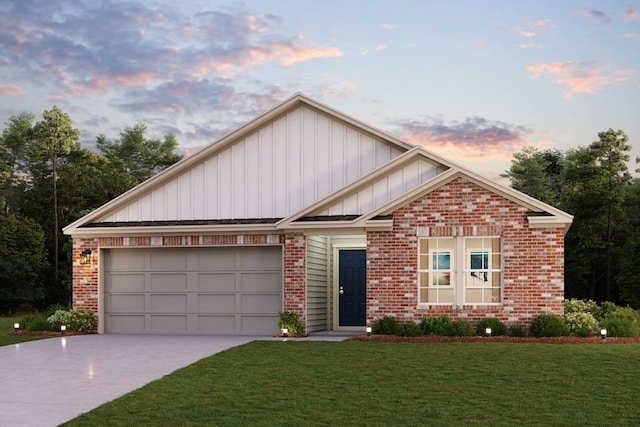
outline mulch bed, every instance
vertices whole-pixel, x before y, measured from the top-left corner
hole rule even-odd
[[[410,343],[444,343],[451,342],[474,343],[486,342],[509,343],[533,343],[556,344],[630,344],[640,343],[640,337],[629,338],[617,337],[608,337],[604,340],[598,336],[584,338],[571,336],[540,338],[532,337],[511,337],[505,336],[483,337],[478,336],[472,337],[429,336],[409,337],[404,337],[393,335],[361,335],[348,339],[352,341],[387,342]]]
[[[32,331],[20,330],[16,332],[12,331],[5,333],[5,335],[10,336],[49,336],[54,337],[69,336],[82,335],[86,335],[87,333],[72,331],[66,331],[65,333],[52,331]]]

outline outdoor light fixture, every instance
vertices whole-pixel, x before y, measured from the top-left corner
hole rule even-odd
[[[66,328],[66,325],[61,325],[60,329],[62,334],[65,334],[66,330],[67,326]]]
[[[367,328],[366,326],[366,332],[367,336],[370,336],[372,332],[372,327],[368,326]]]
[[[602,340],[605,340],[606,338],[607,333],[607,329],[606,328],[602,328],[600,331],[600,333]]]
[[[288,335],[288,328],[282,328],[281,332],[283,337],[287,337]]]
[[[487,336],[490,337],[492,332],[492,329],[489,327],[487,327],[485,331]]]
[[[84,249],[81,253],[80,263],[83,264],[89,264],[91,260],[92,254],[92,250],[87,248],[88,249]]]
[[[20,327],[19,323],[14,323],[14,333],[17,333]]]

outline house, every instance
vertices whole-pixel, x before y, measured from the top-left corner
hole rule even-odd
[[[410,145],[299,93],[214,143],[109,202],[64,229],[73,239],[73,306],[98,312],[100,333],[276,334],[279,311],[296,311],[309,332],[328,330],[360,330],[386,314],[405,322],[445,314],[454,319],[474,320],[494,316],[509,324],[527,325],[531,318],[543,312],[562,314],[564,294],[564,237],[573,217],[511,188],[504,187],[426,149]]]

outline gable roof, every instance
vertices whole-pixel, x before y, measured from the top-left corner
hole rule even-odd
[[[64,228],[65,234],[77,236],[204,233],[215,232],[278,232],[284,229],[317,229],[390,228],[392,221],[390,214],[395,210],[457,178],[461,177],[528,208],[530,212],[529,222],[532,227],[549,227],[564,226],[566,232],[572,221],[572,216],[529,196],[485,178],[452,161],[422,147],[415,147],[301,94],[297,93],[279,105],[196,153],[156,175]],[[309,156],[304,156],[308,144],[313,146]],[[266,164],[259,163],[264,156],[269,159]],[[207,198],[217,199],[207,205]],[[332,164],[338,169],[325,169]],[[325,156],[320,160],[314,159],[321,154]],[[321,132],[326,137],[319,142]]]
[[[387,228],[391,226],[390,213],[460,177],[529,209],[528,219],[530,226],[534,228],[556,227],[563,226],[566,233],[572,222],[574,216],[509,187],[504,186],[486,178],[455,163],[444,159],[418,146],[378,169],[312,205],[278,222],[278,228],[289,229],[327,228],[330,209],[341,204],[343,211],[333,211],[337,218],[331,225],[342,228]],[[397,170],[404,171],[403,167],[422,161],[430,162],[437,160],[441,169],[427,179],[414,182],[410,188],[405,187],[401,195],[379,199],[377,204],[370,209],[351,213],[345,211],[344,201],[386,180]],[[313,223],[316,216],[321,219],[313,227]]]
[[[162,221],[226,220],[245,219],[250,223],[256,219],[285,217],[376,168],[413,147],[409,144],[301,94],[297,93],[277,106],[201,150],[110,201],[64,228],[64,233],[72,235],[83,234],[114,233],[113,223],[146,223]],[[310,178],[306,181],[320,182],[323,188],[306,188],[306,194],[297,196],[303,189],[292,188],[284,193],[295,195],[301,199],[285,201],[290,205],[284,208],[280,199],[268,201],[271,212],[247,209],[241,213],[227,209],[233,203],[224,203],[239,193],[238,189],[221,182],[229,177],[219,170],[238,166],[239,173],[254,174],[254,185],[246,182],[244,190],[248,188],[256,194],[245,194],[245,201],[234,200],[237,204],[248,203],[270,191],[275,191],[278,186],[290,186],[295,180],[294,174],[303,174],[306,165],[298,165],[296,172],[284,172],[270,183],[253,172],[261,166],[248,162],[247,157],[258,158],[272,156],[271,173],[277,175],[283,163],[292,164],[297,161],[319,156],[304,156],[300,145],[307,136],[299,133],[312,130],[310,124],[318,121],[315,138],[325,138],[316,142],[316,152],[322,151],[326,156],[310,167],[318,174],[324,172],[331,180]],[[210,178],[207,173],[217,175],[219,191],[223,193],[214,213],[208,211],[202,200],[211,196]],[[181,181],[196,179],[192,175],[198,175],[203,182],[199,195],[178,194]],[[279,146],[286,137],[295,145],[297,159],[290,159],[289,145]],[[339,162],[340,175],[333,170],[323,171],[326,163]],[[263,144],[258,138],[266,139],[269,145],[263,152],[251,153]],[[186,212],[178,211],[185,208],[186,202],[199,205]],[[346,144],[357,140],[357,152],[346,152],[353,144]],[[145,225],[144,231],[150,231],[153,226]],[[234,153],[234,147],[241,147],[238,154]],[[359,162],[355,168],[347,162]],[[94,223],[106,223],[102,229]],[[301,124],[288,124],[299,119]],[[259,184],[269,188],[254,188]],[[278,156],[287,158],[283,162]],[[164,216],[157,212],[166,211]],[[169,202],[168,197],[176,198]]]

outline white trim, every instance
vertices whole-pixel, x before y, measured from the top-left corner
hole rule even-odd
[[[360,327],[340,326],[339,311],[339,250],[365,250],[365,257],[367,247],[366,243],[362,244],[358,243],[351,244],[345,243],[341,244],[332,244],[333,258],[333,313],[333,330],[340,331],[354,331],[363,329]],[[366,305],[366,298],[365,300],[365,307]]]

